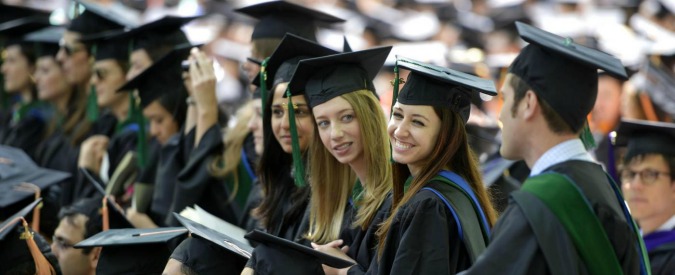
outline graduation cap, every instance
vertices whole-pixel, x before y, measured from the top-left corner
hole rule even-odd
[[[285,1],[269,1],[236,9],[235,11],[246,14],[259,20],[256,24],[253,31],[251,39],[278,38],[282,38],[287,33],[291,33],[305,38],[311,40],[316,41],[316,35],[317,23],[340,23],[346,21],[335,16]]]
[[[181,29],[182,26],[199,17],[200,16],[182,17],[168,15],[159,19],[142,25],[120,34],[120,37],[124,37],[130,39],[132,43],[132,50],[144,49],[151,50],[154,48],[162,46],[176,46],[189,43],[186,35]]]
[[[24,42],[23,36],[29,33],[51,26],[48,18],[37,16],[32,16],[30,17],[22,18],[6,22],[0,24],[0,36],[6,37],[8,38],[3,45],[6,47],[11,45],[18,44]]]
[[[292,95],[298,95],[304,93],[308,100],[310,109],[340,95],[359,90],[368,90],[374,93],[375,89],[372,82],[382,66],[392,48],[391,46],[387,46],[353,52],[336,54],[322,57],[307,59],[300,61],[293,77],[289,84],[289,89]]]
[[[0,219],[5,218],[9,213],[13,213],[23,203],[39,194],[43,190],[71,176],[69,173],[38,167],[23,150],[8,146],[0,145]]]
[[[616,131],[612,133],[614,146],[626,146],[627,150],[624,159],[629,160],[636,156],[646,154],[662,154],[668,156],[675,157],[675,124],[662,122],[628,119],[622,119]]]
[[[67,28],[68,31],[75,32],[85,36],[91,35],[112,30],[116,30],[137,27],[138,22],[129,21],[126,16],[115,13],[113,9],[82,0],[74,0],[78,4],[84,6],[85,10],[78,16],[71,21]]]
[[[130,51],[128,38],[119,35],[125,32],[121,30],[112,30],[82,37],[79,41],[92,46],[91,51],[96,61],[111,59],[125,61],[129,60]]]
[[[26,17],[35,16],[43,17],[48,19],[50,15],[50,11],[47,11],[29,8],[28,7],[11,5],[4,4],[0,2],[0,23],[2,23]]]
[[[397,101],[403,104],[412,105],[424,105],[449,108],[461,115],[465,123],[468,121],[470,110],[471,100],[475,95],[480,93],[492,96],[498,95],[493,81],[458,71],[397,56],[397,66],[409,69],[410,73],[403,87],[397,97]]]
[[[49,56],[53,56],[55,57],[58,52],[59,48],[59,42],[65,31],[65,27],[59,26],[52,26],[28,34],[24,37],[24,41],[34,43],[36,50],[37,57]]]
[[[268,58],[264,68],[265,76],[265,86],[269,88],[280,83],[289,82],[300,60],[309,58],[329,55],[338,53],[338,52],[296,35],[288,33],[284,37],[271,56]],[[255,83],[261,83],[260,74],[252,81]]]
[[[175,227],[169,228],[137,229],[115,229],[101,232],[75,245],[74,248],[81,248],[102,247],[98,262],[96,269],[97,274],[161,274],[169,258],[173,249],[175,240],[180,240],[187,235],[187,230],[183,228]]]
[[[174,213],[177,220],[191,233],[191,237],[183,241],[174,251],[171,257],[187,266],[198,274],[221,274],[223,270],[242,270],[251,256],[253,249],[250,245],[242,243],[235,239]]]
[[[29,229],[26,219],[37,205],[41,203],[41,200],[36,200],[16,213],[6,220],[0,226],[0,257],[0,264],[3,268],[3,272],[11,272],[14,267],[34,263],[36,274],[43,274],[47,273],[56,274],[54,267],[57,263],[50,263],[45,256],[45,254],[51,254],[51,249],[49,244],[39,235]],[[56,259],[51,255],[53,260]]]
[[[598,68],[619,79],[626,79],[627,75],[621,62],[616,58],[603,52],[577,44],[571,38],[564,38],[520,22],[515,22],[521,37],[530,44],[523,49],[510,67],[510,72],[516,75],[530,86],[538,96],[551,106],[573,130],[582,129],[586,123],[586,117],[593,107],[597,96]]]
[[[336,268],[346,268],[355,264],[352,262],[318,251],[306,246],[260,231],[256,229],[245,235],[246,238],[253,241],[280,249],[299,253],[299,256],[312,259],[326,265]],[[265,257],[261,256],[259,260]]]
[[[184,101],[187,96],[182,77],[181,62],[189,57],[190,51],[193,45],[183,45],[176,48],[129,81],[118,90],[117,92],[137,89],[139,94],[141,108],[144,108],[158,98],[164,96],[178,100]]]

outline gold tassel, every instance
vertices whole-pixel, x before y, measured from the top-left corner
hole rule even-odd
[[[102,231],[106,231],[109,230],[109,215],[108,211],[107,202],[108,196],[104,196],[103,200],[102,201],[102,209],[101,207],[102,220],[103,224],[102,225]]]
[[[33,192],[35,195],[35,200],[39,200],[41,197],[41,189],[33,183],[23,182],[14,188],[16,190],[29,192]],[[40,224],[40,210],[42,207],[42,201],[34,208],[31,226],[34,232],[39,232]]]

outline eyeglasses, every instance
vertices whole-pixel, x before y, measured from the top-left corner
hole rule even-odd
[[[73,247],[74,245],[75,244],[70,244],[68,243],[62,238],[55,235],[52,238],[53,242],[59,249],[60,250],[65,250]]]
[[[67,56],[70,56],[80,51],[84,50],[84,47],[77,47],[71,46],[66,44],[65,41],[61,40],[59,43],[59,47],[62,49],[63,49]]]
[[[646,169],[638,172],[627,169],[623,169],[620,175],[622,183],[627,184],[634,184],[635,182],[634,180],[636,175],[639,175],[641,182],[646,185],[651,185],[662,175],[667,176],[671,173],[659,171],[651,169]]]
[[[96,68],[95,70],[94,68],[94,73],[96,76],[100,81],[104,80],[107,74],[107,70],[101,69],[100,68]]]

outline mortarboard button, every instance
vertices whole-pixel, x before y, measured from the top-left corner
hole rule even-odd
[[[311,40],[316,41],[316,35],[317,23],[340,23],[345,21],[335,16],[285,1],[271,1],[244,7],[234,10],[260,20],[255,25],[251,39],[276,38],[281,39],[287,33],[291,33],[305,38]]]
[[[187,230],[183,228],[175,227],[170,228],[136,229],[113,229],[99,233],[75,245],[74,248],[79,248],[102,247],[97,266],[97,274],[161,274],[165,266],[174,247],[174,243],[181,240],[186,236]]]
[[[646,154],[663,154],[669,156],[675,157],[675,124],[662,122],[628,119],[622,119],[616,131],[612,133],[613,137],[612,143],[616,146],[626,146],[627,148],[624,158],[628,160],[636,156]]]
[[[360,51],[336,54],[322,57],[301,60],[289,84],[289,88],[292,94],[296,95],[304,93],[308,99],[311,108],[343,94],[359,90],[367,90],[375,92],[374,86],[372,82],[382,66],[392,48],[393,47],[389,46]]]

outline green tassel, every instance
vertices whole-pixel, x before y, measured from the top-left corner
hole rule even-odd
[[[586,121],[584,127],[579,136],[584,146],[587,151],[596,148],[596,146],[594,138],[590,129],[588,121]]]
[[[300,188],[307,186],[304,180],[305,174],[301,151],[300,150],[296,123],[294,106],[292,100],[292,96],[289,89],[286,90],[286,95],[288,98],[288,103],[287,107],[289,115],[289,122],[291,134],[292,144],[292,152],[294,172],[295,181],[295,185]]]
[[[98,118],[99,116],[99,109],[98,105],[97,100],[96,90],[94,85],[90,85],[90,89],[87,101],[86,112],[87,119],[91,122],[95,122]]]
[[[148,151],[147,153],[146,130],[146,121],[142,113],[141,109],[135,96],[133,92],[129,92],[129,108],[126,120],[121,123],[117,124],[116,132],[122,131],[126,126],[134,124],[138,126],[137,137],[137,141],[136,150],[138,162],[140,168],[144,168],[147,161]]]
[[[262,108],[262,115],[264,118],[264,112],[266,107],[267,95],[267,91],[266,82],[267,76],[266,69],[269,58],[267,58],[262,61],[260,71],[260,84],[259,84],[261,96]]]
[[[400,80],[398,67],[397,62],[398,64],[398,59],[395,63],[394,70],[394,77],[395,77],[393,81],[393,95],[390,110],[390,120],[393,113],[393,107],[396,103],[399,91],[399,78]],[[395,162],[393,158],[393,151],[392,146],[390,141],[390,162],[393,163]]]

